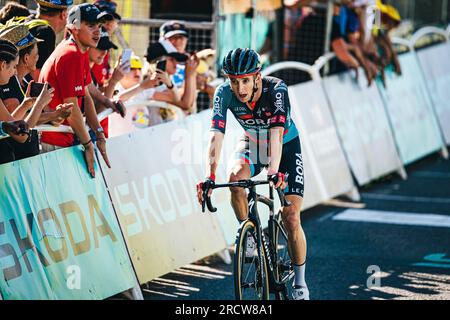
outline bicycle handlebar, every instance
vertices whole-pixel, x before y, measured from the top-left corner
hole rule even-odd
[[[203,183],[202,187],[203,193],[202,192],[203,197],[202,204],[202,212],[205,212],[205,204],[210,212],[216,212],[217,208],[213,206],[211,202],[211,198],[208,196],[209,190],[212,190],[220,188],[229,187],[235,187],[250,188],[259,185],[269,184],[271,182],[268,180],[259,181],[247,180],[241,180],[236,182],[221,184],[215,184],[215,182],[210,180]],[[280,202],[283,207],[291,205],[291,203],[286,199],[283,191],[282,191],[280,187],[276,189]]]

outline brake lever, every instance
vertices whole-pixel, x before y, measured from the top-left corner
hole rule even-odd
[[[209,189],[212,189],[210,185],[208,184],[203,184],[202,188],[203,190],[202,213],[203,212],[204,214],[205,210],[205,202],[209,211],[213,213],[217,211],[217,208],[214,207],[211,202],[211,198],[208,195]],[[214,184],[213,181],[212,184]]]

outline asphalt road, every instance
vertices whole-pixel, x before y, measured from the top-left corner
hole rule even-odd
[[[310,291],[311,299],[318,300],[427,299],[450,299],[450,161],[442,159],[437,153],[407,167],[408,179],[403,181],[398,175],[394,174],[379,180],[361,189],[361,202],[353,202],[343,198],[330,203],[313,208],[302,213],[302,222],[308,241],[308,254],[306,272],[306,278]],[[211,300],[234,299],[232,266],[224,263],[215,255],[196,263],[188,265],[152,281],[144,286],[144,298],[149,300],[172,299]]]

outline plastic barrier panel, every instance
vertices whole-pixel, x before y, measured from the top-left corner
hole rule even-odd
[[[439,122],[443,131],[447,145],[450,145],[450,63],[450,46],[447,42],[420,50],[417,53],[430,93],[432,99],[438,115]]]
[[[202,118],[209,115],[200,114],[179,122],[171,122],[110,139],[108,143],[108,153],[113,169],[103,168],[108,187],[111,191],[113,201],[140,283],[144,283],[154,278],[172,271],[177,268],[219,251],[226,246],[216,215],[209,213],[203,214],[196,198],[195,184],[205,177],[202,165],[206,156],[206,145],[207,137]]]
[[[443,144],[439,127],[434,115],[429,97],[425,87],[419,67],[413,53],[407,53],[399,56],[400,63],[402,67],[403,75],[399,77],[390,70],[386,70],[386,76],[387,90],[378,82],[378,86],[381,93],[389,114],[390,120],[394,129],[394,135],[403,163],[408,164],[440,149]]]
[[[304,161],[305,183],[305,196],[304,209],[311,207],[336,196],[350,192],[354,187],[353,180],[337,135],[322,87],[319,82],[308,82],[288,87],[293,117],[299,131],[302,145],[302,153]]]
[[[81,150],[77,148],[68,148],[39,156],[0,166],[0,176],[2,181],[0,187],[0,292],[4,299],[103,299],[134,287],[135,280],[130,260],[100,171],[97,168],[96,179],[91,179],[87,172]]]
[[[348,72],[326,78],[323,80],[335,118],[337,129],[340,135],[351,168],[359,185],[363,185],[372,180],[398,169],[402,164],[398,154],[383,102],[375,84],[367,88],[367,82],[361,69],[359,80],[355,80],[352,75]]]

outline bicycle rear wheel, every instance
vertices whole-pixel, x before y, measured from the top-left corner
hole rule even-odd
[[[281,217],[281,211],[279,211],[275,217],[275,220],[279,223],[274,225],[274,247],[277,260],[276,262],[275,275],[277,282],[285,281],[285,292],[277,292],[275,296],[277,300],[291,299],[292,293],[292,283],[294,276],[294,272],[292,266],[290,255],[286,229],[285,230],[284,224]]]
[[[262,247],[256,250],[252,256],[246,256],[247,242],[251,237],[257,244],[257,230],[255,224],[248,219],[242,226],[238,233],[236,244],[236,250],[234,262],[234,273],[235,295],[237,300],[269,300],[269,284],[267,268],[267,264],[264,251]]]

